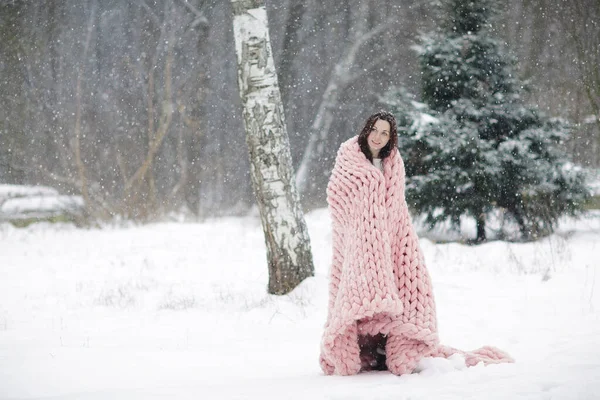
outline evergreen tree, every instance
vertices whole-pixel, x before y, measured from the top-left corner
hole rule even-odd
[[[515,61],[503,48],[494,36],[493,17],[497,11],[495,0],[446,0],[446,17],[438,31],[422,36],[418,51],[422,75],[422,103],[411,102],[411,96],[402,90],[392,90],[382,101],[393,109],[399,120],[399,146],[405,160],[407,179],[407,201],[416,212],[426,214],[427,220],[432,226],[447,219],[457,225],[462,215],[472,216],[477,222],[477,241],[485,240],[486,221],[493,210],[501,209],[518,224],[523,238],[532,238],[551,233],[560,215],[567,214],[575,215],[582,207],[588,195],[583,174],[568,162],[562,146],[569,133],[569,126],[565,121],[547,118],[535,108],[523,105],[521,96],[524,89],[514,73]]]

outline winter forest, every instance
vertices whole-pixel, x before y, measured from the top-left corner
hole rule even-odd
[[[57,188],[61,193],[84,195],[89,212],[98,219],[114,216],[145,220],[172,212],[183,212],[198,217],[244,214],[254,204],[236,74],[231,5],[229,1],[172,0],[158,1],[51,1],[2,1],[1,6],[0,155],[0,182],[15,184],[43,184]],[[368,114],[380,108],[390,108],[380,100],[391,90],[404,88],[420,102],[422,73],[416,50],[421,35],[434,29],[440,17],[435,1],[267,1],[270,34],[295,170],[304,160],[309,167],[311,184],[301,191],[304,210],[324,206],[324,190],[339,142],[357,133]],[[570,137],[564,144],[571,159],[580,166],[597,167],[600,163],[600,105],[598,3],[593,0],[552,1],[546,0],[519,1],[505,0],[489,31],[517,61],[514,72],[528,89],[522,93],[523,103],[534,105],[549,116],[565,118],[574,126]],[[307,155],[312,136],[318,145]]]
[[[592,400],[600,394],[600,292],[600,1],[587,0],[0,0],[0,399],[64,399],[450,399]],[[343,150],[365,126],[368,116],[380,111],[397,121],[397,158],[348,166]]]

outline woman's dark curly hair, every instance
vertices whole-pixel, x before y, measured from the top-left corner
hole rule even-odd
[[[389,112],[383,110],[371,115],[368,119],[358,138],[358,142],[361,149],[369,161],[373,162],[373,157],[369,148],[367,139],[374,125],[377,120],[386,120],[390,125],[390,137],[386,146],[380,150],[379,157],[383,159],[389,156],[391,152],[397,145],[397,126],[395,117]]]

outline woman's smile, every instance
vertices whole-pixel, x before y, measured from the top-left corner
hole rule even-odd
[[[372,128],[368,137],[368,142],[371,153],[374,158],[378,158],[379,151],[386,146],[390,139],[390,125],[388,121],[380,119],[378,119],[374,124]]]

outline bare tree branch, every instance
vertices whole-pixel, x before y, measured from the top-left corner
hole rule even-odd
[[[180,0],[185,6],[187,8],[191,11],[196,15],[196,19],[192,22],[191,26],[192,28],[199,24],[200,23],[208,23],[208,20],[204,14],[186,0]]]
[[[90,13],[90,17],[88,23],[87,33],[82,57],[77,68],[77,78],[75,98],[76,102],[75,122],[74,131],[75,136],[74,145],[74,150],[75,160],[80,186],[79,188],[81,192],[84,202],[86,208],[89,212],[90,206],[90,202],[87,179],[86,178],[86,168],[82,159],[81,152],[81,116],[82,110],[81,89],[85,64],[87,61],[87,56],[92,35],[94,28],[95,10],[95,6],[93,6]]]
[[[150,17],[157,26],[161,26],[161,22],[157,15],[154,12],[151,7],[146,4],[144,0],[137,0],[137,3],[141,5],[148,13]]]
[[[362,75],[362,73],[352,74],[352,68],[356,63],[357,54],[360,48],[379,35],[396,24],[392,22],[385,23],[367,32],[364,19],[359,19],[359,24],[353,35],[354,40],[342,56],[340,60],[335,66],[328,84],[323,96],[311,128],[309,140],[302,157],[296,176],[296,183],[300,193],[304,193],[307,188],[309,176],[309,171],[312,166],[313,160],[321,158],[324,148],[324,143],[329,133],[333,119],[332,111],[338,103],[340,94],[349,84]],[[369,2],[363,2],[357,15],[364,15]]]
[[[173,111],[172,98],[172,87],[171,83],[172,77],[172,67],[174,59],[173,54],[173,48],[175,40],[174,33],[172,30],[169,39],[167,55],[165,62],[165,69],[164,86],[165,98],[163,102],[161,118],[158,129],[154,134],[153,123],[149,127],[149,133],[152,137],[149,143],[149,148],[144,162],[128,180],[125,186],[125,191],[129,192],[135,184],[139,182],[145,176],[149,169],[169,128],[172,118]],[[153,113],[153,106],[150,104],[149,112]]]

